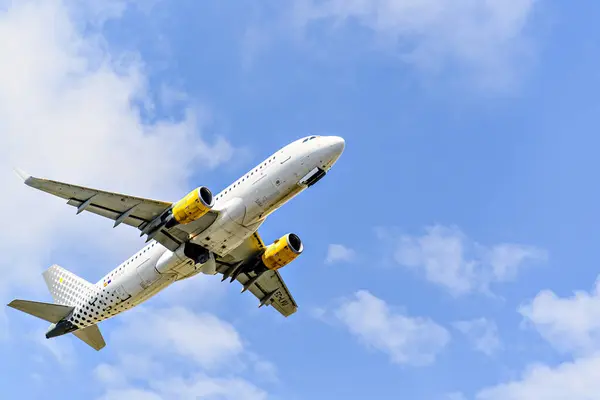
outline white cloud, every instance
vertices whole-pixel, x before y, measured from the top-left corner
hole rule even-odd
[[[108,390],[101,400],[146,400],[163,399],[167,398],[171,399],[192,400],[200,399],[207,400],[264,400],[268,397],[265,391],[242,379],[236,378],[215,378],[207,376],[203,374],[198,374],[188,379],[176,378],[160,378],[149,382],[150,389],[125,388]]]
[[[0,208],[16,211],[4,214],[4,223],[11,228],[0,244],[4,259],[1,267],[0,299],[18,290],[20,298],[27,291],[45,290],[40,271],[50,264],[49,255],[62,247],[90,247],[90,251],[114,251],[115,243],[135,243],[141,240],[130,228],[112,230],[111,222],[84,213],[79,217],[61,200],[28,188],[13,174],[12,167],[16,166],[36,175],[99,188],[166,200],[175,200],[200,183],[188,183],[191,174],[199,170],[208,171],[232,157],[234,149],[226,140],[218,137],[209,142],[200,135],[209,119],[206,110],[183,93],[164,90],[156,92],[148,86],[144,63],[137,53],[116,53],[102,35],[102,22],[119,16],[134,1],[120,0],[83,2],[67,0],[25,0],[17,2],[3,2],[0,19],[0,53],[6,62],[0,64],[0,182],[3,188]],[[181,307],[152,311],[148,309],[133,310],[120,320],[124,324],[107,334],[109,350],[94,371],[97,381],[106,386],[105,399],[127,399],[194,398],[198,395],[208,399],[263,399],[265,392],[235,375],[235,368],[245,353],[239,334],[231,325],[206,312],[197,314]],[[70,359],[71,336],[46,341],[42,335],[39,340],[59,362]],[[159,106],[172,107],[177,102],[179,118],[161,117]],[[206,372],[220,366],[227,366],[228,378],[210,377]],[[268,361],[255,358],[257,371],[269,371]],[[64,266],[83,276],[86,265]],[[111,354],[119,355],[114,363],[107,361]],[[182,385],[177,388],[168,388],[174,382]],[[155,97],[167,104],[154,104]]]
[[[493,355],[497,351],[501,348],[501,344],[496,323],[483,318],[482,318],[472,320],[458,321],[453,324],[459,331],[466,335],[468,339],[472,342],[475,349],[489,356]]]
[[[561,351],[573,352],[577,354],[587,354],[591,351],[600,351],[600,280],[597,280],[594,290],[590,293],[583,291],[577,291],[573,296],[565,298],[559,297],[551,291],[546,290],[541,292],[530,302],[521,306],[519,311],[538,331],[545,339]]]
[[[554,368],[542,365],[531,366],[523,375],[521,379],[506,383],[482,390],[476,396],[476,400],[530,400],[534,399],[555,400],[592,400],[597,399],[600,392],[600,381],[597,374],[600,369],[600,356],[590,356],[585,358],[581,358],[572,362],[566,362]]]
[[[182,307],[174,307],[159,309],[139,309],[123,318],[123,327],[114,332],[112,336],[119,345],[128,348],[136,347],[150,349],[156,353],[172,354],[193,360],[196,364],[204,368],[215,368],[225,364],[230,365],[243,352],[243,346],[240,336],[233,326],[211,314],[205,313],[194,313]],[[144,331],[144,335],[139,334]]]
[[[162,394],[162,398],[192,399],[221,400],[263,400],[267,398],[267,393],[248,382],[242,379],[236,378],[215,378],[207,376],[203,374],[199,374],[187,380],[180,378],[174,378],[158,382],[151,384]]]
[[[126,388],[124,389],[112,389],[108,391],[99,400],[160,400],[164,398],[151,391],[133,388]]]
[[[297,25],[304,28],[312,22],[330,21],[335,29],[353,22],[375,33],[378,41],[400,53],[402,59],[430,71],[437,71],[446,66],[458,65],[465,68],[467,75],[474,76],[481,85],[492,88],[504,88],[513,84],[518,77],[519,69],[528,61],[532,54],[531,42],[525,32],[538,0],[489,0],[485,1],[477,0],[350,0],[296,0],[293,14]]]
[[[519,313],[552,345],[559,350],[575,356],[574,360],[554,366],[535,364],[529,367],[519,379],[482,390],[477,396],[477,400],[522,400],[537,399],[560,400],[564,399],[575,400],[586,400],[597,399],[600,392],[600,382],[597,377],[600,365],[600,279],[591,293],[580,291],[569,297],[560,297],[548,290],[542,291],[530,302],[519,307]]]
[[[499,244],[490,248],[487,257],[487,261],[492,269],[493,276],[498,281],[509,281],[515,279],[518,273],[519,268],[528,260],[544,260],[546,257],[545,252],[532,246],[527,246],[512,244]]]
[[[352,262],[356,257],[356,252],[352,249],[340,244],[329,244],[328,250],[325,262],[328,264],[332,264],[338,262]]]
[[[142,359],[138,358],[138,362],[133,363],[121,360],[119,364],[114,366],[103,364],[96,368],[95,375],[97,379],[109,388],[100,399],[107,400],[132,399],[136,400],[173,398],[194,400],[200,398],[208,400],[261,400],[267,398],[267,393],[253,384],[241,378],[233,377],[221,378],[208,375],[202,372],[198,372],[188,377],[184,378],[188,373],[177,374],[167,368],[160,368],[155,361],[149,360],[154,365],[150,370],[143,364]],[[129,382],[134,379],[144,382],[147,387],[143,389],[135,386]],[[135,370],[138,366],[142,370]]]
[[[442,351],[451,338],[446,329],[428,318],[416,317],[411,317],[398,312],[394,312],[386,302],[374,296],[367,291],[362,290],[355,293],[353,298],[345,300],[338,308],[333,311],[333,316],[347,327],[349,331],[368,347],[372,348],[387,354],[393,363],[421,366],[433,363],[438,353]]]
[[[122,376],[119,370],[113,366],[108,364],[100,364],[94,369],[93,373],[95,378],[99,381],[105,384],[110,387],[118,387],[123,385],[126,383],[126,379]]]
[[[423,270],[428,280],[447,289],[454,295],[463,295],[477,290],[488,291],[491,282],[504,282],[514,279],[520,269],[532,262],[537,262],[545,260],[547,256],[545,251],[532,246],[504,243],[489,247],[483,246],[469,239],[458,228],[436,225],[425,228],[425,234],[418,236],[402,235],[394,241],[394,260],[401,265],[416,270]],[[380,237],[393,237],[392,233],[381,230]]]
[[[166,200],[175,200],[197,184],[187,184],[193,166],[209,170],[231,157],[232,148],[222,137],[209,144],[199,134],[204,124],[204,112],[189,103],[180,120],[163,118],[152,114],[152,108],[143,109],[142,105],[153,105],[153,93],[147,85],[143,62],[136,54],[115,53],[105,41],[100,30],[102,19],[118,17],[127,1],[98,2],[87,3],[53,0],[25,0],[6,3],[0,14],[0,53],[5,62],[0,64],[0,182],[3,189],[0,205],[3,210],[17,210],[4,215],[4,225],[12,227],[0,244],[4,259],[0,268],[3,278],[0,288],[0,298],[6,299],[8,292],[46,290],[39,272],[50,264],[49,253],[61,246],[70,246],[75,239],[80,247],[90,246],[90,250],[114,252],[115,243],[136,244],[140,239],[127,227],[111,230],[111,223],[98,217],[74,216],[74,210],[60,200],[26,187],[11,171],[15,165],[33,174],[84,185]],[[66,266],[81,275],[88,266]],[[151,121],[140,115],[152,115]]]
[[[243,371],[251,371],[255,376],[253,380],[276,381],[276,366],[244,348],[239,334],[233,326],[211,314],[194,312],[178,307],[161,309],[145,308],[136,310],[126,319],[121,320],[121,324],[110,337],[109,343],[119,358],[112,363],[102,363],[95,368],[94,377],[108,390],[101,398],[105,400],[171,398],[183,399],[230,400],[261,400],[267,398],[267,392],[248,381],[235,375]],[[219,367],[228,374],[222,377],[210,375]]]
[[[110,346],[117,349],[118,360],[112,364],[102,363],[96,366],[93,372],[95,378],[100,382],[111,388],[127,386],[128,380],[143,380],[152,377],[160,376],[166,373],[163,363],[158,362],[152,357],[157,354],[149,351],[141,352],[136,352],[138,349],[127,346],[119,346],[119,341],[113,343],[111,340]]]

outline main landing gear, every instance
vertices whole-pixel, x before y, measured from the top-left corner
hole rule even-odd
[[[205,264],[209,260],[210,256],[210,251],[201,246],[189,242],[185,244],[184,251],[184,255],[189,258],[193,260],[195,264]]]

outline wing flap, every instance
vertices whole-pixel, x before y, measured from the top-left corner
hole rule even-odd
[[[267,271],[261,275],[255,283],[247,289],[258,298],[261,303],[266,299],[266,305],[271,305],[280,313],[284,316],[287,317],[295,313],[298,307],[278,271]],[[237,280],[244,285],[252,278],[245,274],[241,274]]]
[[[112,209],[106,206],[106,202],[101,203],[102,205],[91,202],[84,210],[116,221],[118,219],[124,214],[130,210],[130,209],[124,211]],[[123,223],[138,228],[144,223],[148,221],[148,220],[132,212],[131,212],[120,221]],[[68,205],[80,207],[84,204],[84,201],[72,198],[67,201]],[[134,210],[138,206],[133,206]],[[102,199],[96,199],[100,202]]]

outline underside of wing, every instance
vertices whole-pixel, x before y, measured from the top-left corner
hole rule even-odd
[[[121,194],[45,179],[38,178],[19,172],[25,183],[29,186],[67,200],[67,204],[77,208],[77,214],[85,211],[93,213],[115,221],[114,227],[123,224],[135,227],[141,230],[143,235],[150,233],[146,228],[159,217],[169,211],[174,203]],[[189,235],[186,231],[175,226],[170,228],[160,227],[154,231],[149,236],[174,252],[181,244],[188,240]],[[214,222],[218,215],[215,211],[210,210],[202,217],[192,223],[196,231],[203,227],[207,228]]]
[[[258,234],[259,233],[255,233],[223,259],[217,259],[218,266],[217,271],[223,275],[222,281],[228,279],[231,281],[236,280],[242,285],[242,292],[249,291],[259,299],[259,307],[272,305],[280,314],[286,317],[290,316],[297,311],[297,305],[281,276],[278,271],[270,270],[259,272],[245,267],[250,264],[264,251],[265,247],[264,243]]]

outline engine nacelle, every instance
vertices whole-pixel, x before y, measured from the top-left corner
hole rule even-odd
[[[203,186],[194,190],[187,195],[172,206],[172,214],[173,218],[170,225],[183,224],[187,224],[198,219],[207,213],[214,205],[214,198],[211,191]]]
[[[285,266],[298,257],[303,252],[303,246],[302,242],[298,236],[292,233],[285,235],[267,247],[262,256],[262,261],[267,268],[271,270],[276,270]]]

